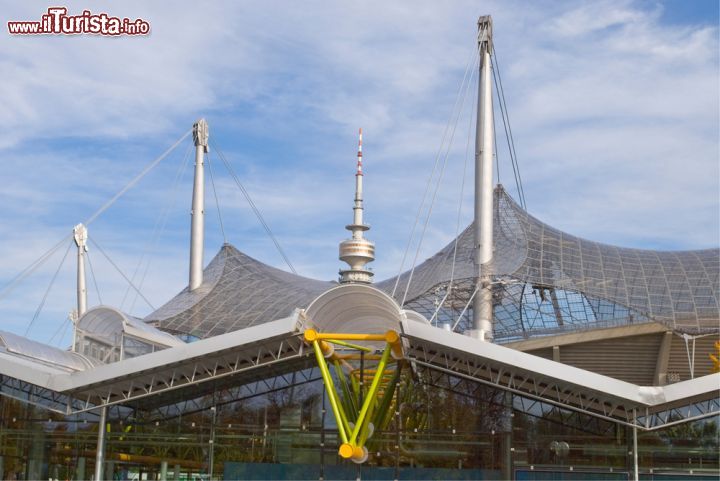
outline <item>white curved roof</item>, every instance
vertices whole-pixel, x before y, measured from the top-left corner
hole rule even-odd
[[[389,330],[399,331],[405,315],[396,302],[385,293],[371,286],[359,284],[344,284],[326,291],[317,298],[305,309],[304,314],[310,324],[322,332],[363,333],[373,333],[382,334]]]
[[[59,367],[71,371],[83,371],[96,365],[90,359],[80,354],[60,349],[5,331],[0,331],[0,348],[10,353],[17,355],[55,367]]]
[[[159,330],[148,324],[141,319],[131,316],[109,306],[98,306],[87,311],[78,321],[78,329],[87,334],[105,341],[111,345],[116,345],[123,332],[136,338],[148,341],[153,344],[168,347],[183,345],[183,341],[168,333]]]

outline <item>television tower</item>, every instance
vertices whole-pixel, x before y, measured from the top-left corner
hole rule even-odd
[[[352,232],[352,238],[342,241],[339,246],[339,259],[349,265],[349,269],[340,269],[340,283],[361,283],[368,284],[372,282],[373,272],[366,268],[366,264],[373,261],[375,248],[373,242],[363,238],[363,233],[371,227],[363,223],[363,194],[362,190],[363,184],[362,159],[362,131],[360,127],[357,158],[356,183],[354,206],[353,224],[346,225],[346,229]]]

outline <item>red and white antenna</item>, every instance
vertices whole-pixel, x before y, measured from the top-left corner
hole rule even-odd
[[[357,158],[358,156],[357,165],[357,171],[356,175],[363,175],[362,172],[362,128],[359,128],[359,136],[358,149]]]

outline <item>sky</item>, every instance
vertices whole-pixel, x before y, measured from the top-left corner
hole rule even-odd
[[[575,1],[227,2],[96,2],[64,2],[72,15],[85,11],[146,20],[152,27],[149,36],[12,36],[5,30],[0,37],[0,150],[5,166],[0,171],[0,289],[89,217],[204,116],[210,125],[212,181],[207,179],[205,263],[215,255],[225,240],[261,262],[288,269],[217,155],[223,152],[300,275],[327,280],[338,278],[337,245],[351,220],[358,127],[364,132],[365,219],[372,227],[366,236],[376,242],[375,276],[379,280],[397,274],[436,158],[445,166],[422,243],[412,242],[409,257],[422,261],[446,245],[472,218],[472,117],[476,77],[463,81],[474,57],[477,16],[491,13],[494,21],[494,42],[529,213],[549,224],[578,236],[625,247],[671,250],[717,248],[720,243],[719,13],[717,1]],[[90,225],[89,305],[108,304],[142,317],[187,286],[192,165],[189,137]],[[0,291],[1,328],[64,348],[70,341],[68,314],[75,304],[75,252],[69,240],[17,286]],[[2,21],[37,20],[51,4],[0,1]],[[499,180],[517,198],[502,123],[497,124]],[[136,296],[103,253],[141,289],[148,302]],[[220,205],[223,237],[214,197]],[[427,202],[419,221],[424,225]]]

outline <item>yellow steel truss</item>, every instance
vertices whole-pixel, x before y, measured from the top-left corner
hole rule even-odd
[[[393,406],[394,386],[400,372],[393,365],[395,361],[403,358],[402,345],[399,334],[392,330],[379,334],[322,333],[310,328],[304,332],[304,341],[313,347],[330,403],[338,428],[339,435],[342,442],[338,450],[339,456],[357,463],[364,463],[369,456],[365,443],[375,430],[371,419],[387,419],[386,412]],[[361,342],[377,342],[384,341],[385,345],[381,354],[373,354],[376,350],[356,343]],[[360,360],[377,363],[372,369],[357,369],[347,362]],[[328,365],[331,362],[334,366],[338,380],[343,392],[342,398],[337,390]],[[350,354],[336,354],[333,344],[358,351]],[[371,385],[367,391],[363,388],[367,379]],[[348,383],[343,367],[349,372],[350,383]]]

